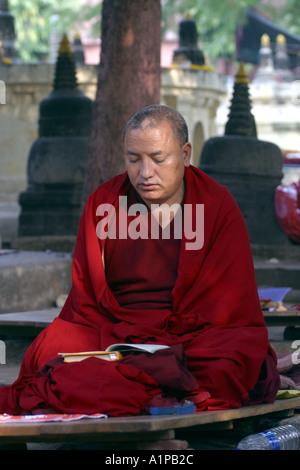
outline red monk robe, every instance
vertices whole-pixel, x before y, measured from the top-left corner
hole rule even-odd
[[[110,362],[93,359],[71,364],[61,363],[57,358],[57,352],[83,351],[104,349],[112,343],[127,342],[165,344],[176,348],[183,346],[189,372],[196,379],[192,387],[195,399],[203,409],[238,407],[249,403],[274,401],[279,385],[279,377],[276,367],[276,357],[268,342],[268,335],[259,302],[247,230],[236,203],[228,191],[198,169],[191,166],[185,169],[185,204],[204,204],[204,246],[199,250],[186,249],[188,241],[183,230],[178,260],[173,260],[178,270],[174,287],[170,294],[169,279],[162,279],[162,304],[157,296],[149,297],[146,293],[143,306],[140,291],[137,297],[140,304],[135,303],[133,293],[125,289],[125,306],[120,305],[116,298],[121,299],[120,291],[114,296],[107,282],[103,262],[105,241],[98,238],[96,231],[99,220],[96,212],[99,205],[105,203],[117,206],[121,195],[127,194],[130,184],[126,174],[115,177],[98,188],[89,198],[80,221],[72,268],[73,283],[69,296],[58,318],[38,336],[26,352],[18,378],[12,386],[0,388],[0,411],[14,414],[33,412],[43,409],[65,412],[102,412],[114,416],[140,414],[151,400],[161,393],[159,373],[152,375],[148,360],[136,364],[126,358],[120,361]],[[170,369],[173,379],[177,372],[182,379],[182,368],[169,357],[160,362],[166,372]],[[155,268],[157,260],[153,260],[143,267],[148,274],[154,271],[157,278],[162,276]],[[135,260],[135,253],[128,252],[128,257]],[[176,242],[170,250],[176,255]],[[146,303],[155,297],[155,304]],[[114,246],[107,244],[108,252]],[[189,385],[194,381],[188,377]]]

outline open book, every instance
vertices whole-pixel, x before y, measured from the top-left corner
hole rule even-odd
[[[66,353],[60,353],[58,354],[64,358],[64,362],[74,362],[81,361],[90,357],[95,357],[106,360],[110,361],[119,360],[124,356],[133,352],[138,353],[145,352],[149,353],[153,353],[159,350],[169,348],[169,346],[158,344],[130,344],[123,343],[119,344],[115,344],[111,345],[104,351],[94,351]]]

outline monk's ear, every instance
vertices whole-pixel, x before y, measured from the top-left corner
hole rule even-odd
[[[191,157],[192,147],[190,142],[186,142],[183,146],[182,149],[182,153],[184,161],[184,166],[188,167],[190,165]]]

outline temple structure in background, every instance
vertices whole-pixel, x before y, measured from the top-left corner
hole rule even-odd
[[[82,186],[87,162],[87,155],[92,116],[92,101],[78,88],[75,62],[69,39],[64,35],[60,45],[56,65],[52,92],[40,102],[39,131],[39,136],[33,143],[28,157],[27,178],[27,189],[20,194],[19,202],[21,209],[19,220],[18,247],[32,246],[35,242],[36,248],[46,237],[49,248],[54,237],[59,237],[59,242],[55,239],[56,247],[65,242],[66,251],[71,250],[68,244],[68,236],[72,236],[77,232],[80,213]]]
[[[9,244],[15,235],[15,218],[19,216],[19,237],[28,241],[35,231],[37,237],[52,237],[58,226],[56,221],[61,220],[59,237],[63,238],[77,232],[79,194],[86,159],[78,157],[87,151],[88,127],[90,120],[90,111],[97,87],[97,65],[87,64],[85,42],[76,35],[72,43],[72,62],[69,56],[58,56],[56,63],[24,64],[12,62],[10,66],[1,67],[1,80],[6,84],[6,105],[1,107],[0,145],[1,149],[0,170],[0,204],[2,241]],[[286,178],[291,166],[281,164],[286,151],[297,151],[299,143],[299,102],[295,99],[298,95],[294,85],[297,81],[291,70],[291,56],[288,42],[291,38],[280,35],[276,38],[276,47],[266,32],[260,39],[259,61],[254,76],[244,85],[245,75],[237,74],[235,86],[226,88],[226,77],[205,64],[203,51],[198,47],[195,21],[185,17],[179,24],[179,45],[174,43],[172,65],[161,69],[161,103],[173,107],[183,114],[187,122],[193,147],[192,163],[197,166],[205,165],[203,148],[211,143],[210,138],[221,137],[229,141],[248,138],[252,139],[254,152],[266,142],[274,145],[273,150],[278,156],[278,166],[264,157],[261,164],[260,175],[255,184],[267,185],[274,171],[272,187]],[[84,104],[86,118],[79,122],[78,115],[74,110],[79,103]],[[10,18],[7,1],[0,0],[3,16]],[[228,158],[226,172],[232,164],[234,174],[236,164]],[[238,165],[251,166],[250,160],[245,159]],[[66,142],[70,142],[67,156]],[[249,172],[247,178],[254,184]],[[55,81],[50,83],[54,73]],[[238,97],[232,96],[232,90]],[[249,91],[252,103],[250,107]],[[68,211],[69,217],[63,216]]]
[[[283,165],[282,151],[276,144],[258,139],[255,120],[252,114],[248,80],[243,64],[241,64],[235,79],[228,120],[225,126],[225,135],[210,138],[204,143],[200,161],[200,168],[219,182],[227,187],[237,202],[244,218],[248,231],[253,254],[257,256],[264,256],[268,257],[279,256],[287,257],[296,251],[299,259],[300,251],[294,247],[279,225],[276,216],[274,198],[276,188],[281,182],[283,175],[282,169]]]

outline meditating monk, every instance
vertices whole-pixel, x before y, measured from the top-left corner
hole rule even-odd
[[[273,402],[280,384],[275,355],[268,342],[268,334],[259,301],[250,246],[244,221],[235,201],[226,188],[190,164],[191,150],[186,122],[178,112],[166,106],[153,105],[139,111],[128,123],[124,132],[124,153],[126,172],[102,184],[88,199],[80,221],[72,268],[72,288],[59,316],[34,341],[25,354],[18,379],[11,386],[0,389],[0,411],[13,414],[36,413],[42,410],[70,413],[88,413],[103,412],[110,416],[136,415],[147,412],[149,404],[188,399],[194,402],[197,409],[237,408],[250,403]],[[103,350],[113,343],[133,343],[162,344],[170,347],[153,354],[133,354],[116,361],[106,361],[96,358],[88,358],[81,362],[65,363],[58,353]]]

